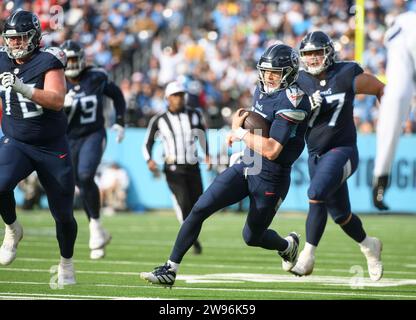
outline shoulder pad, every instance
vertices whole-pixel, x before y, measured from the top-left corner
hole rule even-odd
[[[295,108],[297,107],[305,94],[296,84],[291,86],[286,89],[286,95],[289,100],[294,107]]]
[[[98,67],[91,67],[89,70],[92,72],[102,73],[103,74],[107,77],[108,77],[108,74],[106,70],[102,68]]]
[[[279,116],[291,122],[298,123],[299,123],[306,119],[307,115],[307,112],[303,110],[297,109],[296,110],[292,109],[284,109],[280,110],[275,113],[275,117],[277,117]]]
[[[45,48],[41,48],[40,51],[45,52],[51,54],[63,64],[63,66],[66,66],[67,60],[65,53],[60,48],[56,47],[49,47]]]

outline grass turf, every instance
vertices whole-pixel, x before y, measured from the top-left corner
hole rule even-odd
[[[376,283],[369,281],[365,259],[356,243],[347,237],[340,228],[328,219],[326,230],[317,252],[313,276],[298,278],[281,270],[281,259],[275,252],[246,246],[241,236],[246,214],[226,212],[218,213],[205,221],[200,237],[203,248],[203,255],[194,255],[191,249],[183,260],[175,285],[172,290],[149,284],[140,279],[138,275],[141,271],[148,271],[165,262],[168,257],[179,227],[173,212],[153,212],[145,214],[120,214],[113,217],[103,217],[103,225],[113,234],[113,239],[107,250],[106,258],[98,261],[89,260],[87,219],[82,212],[77,212],[78,234],[74,256],[77,284],[56,290],[56,272],[53,267],[60,260],[53,219],[47,211],[18,212],[18,217],[24,228],[24,237],[19,246],[16,260],[10,266],[0,266],[0,299],[126,299],[130,298],[149,299],[198,299],[207,300],[216,299],[231,300],[330,299],[416,299],[416,245],[414,239],[416,228],[416,216],[360,216],[368,234],[379,237],[384,243],[382,256],[385,268],[384,278]],[[294,230],[304,234],[305,214],[279,213],[271,226],[283,236]],[[4,236],[1,225],[0,236]],[[303,248],[304,236],[300,240]]]

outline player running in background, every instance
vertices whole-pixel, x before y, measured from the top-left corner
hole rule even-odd
[[[371,74],[364,73],[362,68],[355,62],[335,62],[335,50],[331,39],[324,32],[316,31],[307,34],[300,43],[300,54],[305,70],[300,71],[298,82],[311,98],[312,112],[306,135],[306,140],[309,156],[308,162],[310,178],[310,185],[308,190],[309,210],[306,222],[306,244],[291,272],[299,276],[312,274],[315,260],[315,251],[322,236],[326,225],[328,211],[336,224],[340,225],[344,232],[358,243],[367,260],[369,273],[372,280],[378,280],[382,277],[383,269],[381,258],[382,242],[378,239],[367,236],[359,217],[351,212],[347,180],[356,170],[358,163],[357,136],[353,118],[353,103],[355,94],[367,94],[376,95],[379,101],[383,93],[383,84]]]
[[[387,83],[380,107],[377,129],[377,148],[374,171],[373,202],[376,207],[381,210],[387,210],[388,208],[383,201],[397,144],[400,135],[403,131],[403,123],[405,119],[409,114],[414,93],[414,86],[416,82],[416,12],[406,12],[397,16],[394,23],[386,33],[385,38],[385,44],[387,48],[387,67],[386,71]]]
[[[216,212],[249,196],[250,206],[243,232],[243,238],[247,245],[276,251],[283,259],[283,267],[290,270],[296,260],[299,241],[298,235],[292,232],[284,239],[269,227],[279,207],[285,198],[289,188],[291,167],[304,148],[304,139],[310,107],[307,97],[296,84],[298,73],[298,56],[295,50],[285,45],[280,44],[269,47],[263,54],[258,63],[259,82],[254,95],[253,111],[257,112],[272,124],[268,138],[253,134],[241,127],[248,113],[240,114],[240,108],[234,116],[232,123],[232,133],[227,139],[227,144],[242,140],[247,145],[246,154],[255,153],[260,159],[259,174],[250,174],[250,169],[254,169],[253,165],[244,162],[233,165],[217,176],[213,182],[201,196],[182,225],[168,261],[163,265],[155,268],[153,272],[141,272],[140,277],[152,283],[173,286],[178,269],[183,257],[198,237],[204,220]]]
[[[0,140],[0,213],[6,225],[3,244],[0,249],[0,264],[8,265],[15,259],[17,246],[23,235],[23,230],[16,217],[16,205],[13,191],[19,181],[36,171],[46,193],[50,209],[56,224],[56,231],[61,257],[58,269],[58,284],[74,284],[76,280],[72,259],[77,232],[77,224],[73,214],[74,180],[69,148],[66,135],[67,119],[62,109],[66,90],[64,68],[66,61],[65,54],[58,48],[40,49],[41,29],[38,17],[31,12],[20,10],[12,13],[5,23],[2,35],[6,46],[0,49],[0,63],[1,99],[3,111],[2,128],[4,135]]]
[[[122,93],[118,86],[109,80],[106,72],[102,69],[86,66],[83,49],[76,41],[66,40],[61,46],[68,59],[65,74],[68,81],[68,92],[65,97],[65,111],[68,117],[68,134],[75,174],[76,185],[78,186],[85,211],[89,220],[90,240],[89,238],[90,259],[99,259],[105,256],[105,246],[111,241],[111,236],[102,226],[100,220],[100,199],[99,190],[94,180],[95,175],[105,149],[107,139],[104,124],[105,120],[103,113],[104,106],[103,101],[105,95],[113,100],[116,114],[116,122],[111,128],[117,131],[116,142],[120,143],[124,137],[124,115],[126,104]]]

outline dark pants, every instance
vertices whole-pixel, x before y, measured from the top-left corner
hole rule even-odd
[[[97,169],[99,165],[106,146],[106,133],[104,129],[98,131],[77,139],[70,139],[69,141],[74,167],[76,183],[80,191],[80,196],[82,200],[83,206],[88,218],[98,219],[100,215],[100,201],[99,190],[94,180]]]
[[[310,155],[308,162],[310,178],[311,180],[308,192],[309,199],[313,200],[324,201],[327,208],[334,221],[337,223],[341,222],[347,218],[351,212],[351,207],[349,199],[347,180],[355,171],[358,165],[358,149],[354,146],[349,147],[339,147],[332,149],[320,157]]]
[[[183,223],[180,230],[170,257],[173,262],[180,263],[183,257],[200,233],[204,220],[219,210],[230,205],[240,201],[249,195],[250,201],[250,207],[245,225],[243,231],[243,237],[247,245],[261,247],[265,249],[282,251],[287,248],[287,241],[279,236],[276,232],[269,227],[280,205],[287,194],[290,182],[290,169],[284,170],[275,177],[271,177],[266,173],[263,172],[258,175],[245,175],[245,165],[241,163],[232,166],[221,173],[201,196],[192,209],[190,214]]]
[[[182,224],[192,210],[192,208],[202,194],[203,190],[202,180],[200,172],[199,165],[165,165],[164,171],[168,185],[172,193],[174,198],[173,200],[176,214],[179,221]],[[200,250],[200,245],[197,239],[194,244],[196,250]]]
[[[50,210],[56,223],[57,238],[59,243],[61,254],[64,258],[71,258],[73,254],[74,245],[77,233],[77,225],[73,214],[74,180],[73,170],[70,153],[66,137],[43,146],[36,146],[23,143],[4,136],[0,140],[0,213],[3,219],[6,224],[12,224],[16,219],[15,201],[13,191],[17,184],[35,170],[46,193]]]

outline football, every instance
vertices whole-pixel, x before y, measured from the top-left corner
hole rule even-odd
[[[270,124],[264,117],[257,113],[252,111],[246,110],[241,110],[239,114],[240,115],[244,114],[244,112],[249,112],[249,114],[246,118],[243,124],[243,128],[248,130],[252,133],[254,133],[254,129],[261,129],[261,136],[268,138],[270,129]]]

